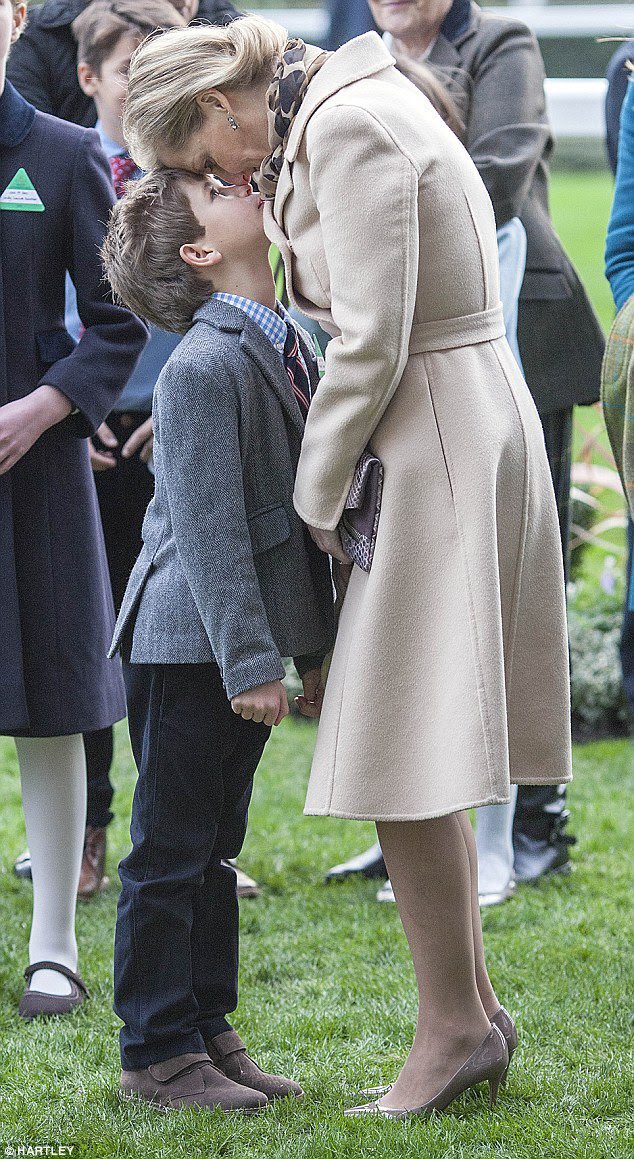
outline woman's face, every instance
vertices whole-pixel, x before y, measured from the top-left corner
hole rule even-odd
[[[246,184],[268,153],[268,132],[265,106],[243,94],[230,103],[223,94],[214,91],[200,95],[199,104],[203,117],[202,127],[191,135],[185,144],[175,149],[164,148],[161,152],[160,161],[164,166],[184,169],[195,173],[212,172],[231,185]],[[239,126],[233,130],[229,121],[230,114]]]
[[[452,0],[368,0],[372,16],[381,30],[388,32],[397,39],[404,39],[424,35],[433,30],[435,35],[452,5]]]

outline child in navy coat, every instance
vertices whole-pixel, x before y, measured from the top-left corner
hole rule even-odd
[[[0,585],[3,612],[0,629],[0,734],[16,737],[34,885],[34,906],[27,988],[19,1006],[23,1017],[68,1012],[84,1000],[85,988],[77,973],[74,911],[85,825],[85,763],[81,732],[106,727],[125,715],[125,698],[118,664],[106,658],[114,615],[86,438],[102,423],[132,371],[147,333],[131,312],[114,305],[104,285],[98,252],[112,199],[109,173],[96,134],[36,112],[5,79],[6,58],[25,21],[26,4],[0,0],[0,288],[4,308],[0,311]],[[86,332],[77,346],[64,328],[65,273],[69,271],[77,288],[79,312]]]

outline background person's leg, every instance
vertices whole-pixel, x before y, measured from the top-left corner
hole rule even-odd
[[[634,724],[634,611],[629,609],[629,594],[631,589],[632,561],[634,550],[634,522],[629,518],[627,531],[628,545],[628,553],[626,573],[626,600],[622,624],[620,647],[620,653],[624,687],[631,718]]]
[[[57,738],[17,738],[16,743],[21,778],[23,805],[28,843],[31,856],[33,887],[33,916],[29,948],[29,962],[54,961],[77,971],[77,947],[75,933],[75,915],[76,897],[84,839],[86,808],[86,771],[82,735]],[[72,991],[68,980],[54,971],[44,970],[35,972],[30,982],[30,989],[58,995],[67,995]]]
[[[517,786],[511,785],[511,798],[508,804],[487,806],[476,810],[476,830],[478,894],[481,899],[494,898],[501,900],[510,893],[514,879],[513,825],[517,794]]]

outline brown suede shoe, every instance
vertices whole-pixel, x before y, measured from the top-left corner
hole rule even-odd
[[[27,980],[27,986],[20,1000],[19,1007],[19,1015],[28,1022],[39,1017],[47,1017],[63,1015],[70,1013],[84,1002],[85,998],[89,997],[89,992],[80,976],[61,964],[48,961],[42,961],[32,964],[25,970],[24,975]],[[29,989],[30,978],[35,972],[46,969],[56,971],[68,979],[71,986],[71,993],[67,995],[55,995]]]
[[[79,900],[89,900],[108,886],[109,880],[104,874],[106,851],[106,829],[104,828],[87,825],[77,895]]]
[[[235,1030],[228,1030],[204,1042],[210,1057],[216,1067],[233,1082],[261,1092],[270,1100],[292,1096],[300,1099],[303,1094],[302,1088],[292,1080],[265,1072],[248,1056],[245,1045]]]
[[[178,1109],[189,1106],[197,1108],[220,1109],[226,1113],[237,1111],[245,1113],[254,1113],[263,1109],[268,1105],[268,1100],[259,1092],[233,1082],[212,1065],[208,1055],[201,1053],[188,1053],[151,1065],[146,1069],[134,1071],[122,1071],[120,1083],[121,1097],[131,1099],[138,1098],[163,1109]]]

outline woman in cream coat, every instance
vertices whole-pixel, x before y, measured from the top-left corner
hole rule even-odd
[[[261,188],[275,192],[264,213],[267,232],[283,253],[290,295],[297,306],[331,333],[324,376],[309,412],[294,501],[317,543],[336,559],[345,559],[337,530],[357,459],[368,443],[384,464],[383,504],[372,571],[352,570],[326,689],[306,807],[308,813],[375,820],[416,970],[420,1001],[415,1043],[393,1088],[362,1110],[396,1116],[445,1106],[465,1087],[488,1078],[494,1095],[516,1042],[515,1029],[492,989],[485,965],[477,898],[477,859],[467,808],[508,800],[510,783],[561,783],[571,779],[568,669],[562,564],[553,491],[537,412],[504,337],[493,212],[487,193],[466,152],[427,101],[397,70],[379,38],[370,32],[330,55],[287,38],[283,29],[259,17],[245,17],[223,29],[200,28],[167,33],[144,45],[132,61],[125,123],[132,154],[143,168],[160,163],[196,170],[212,168],[229,180],[246,182],[262,163]]]

